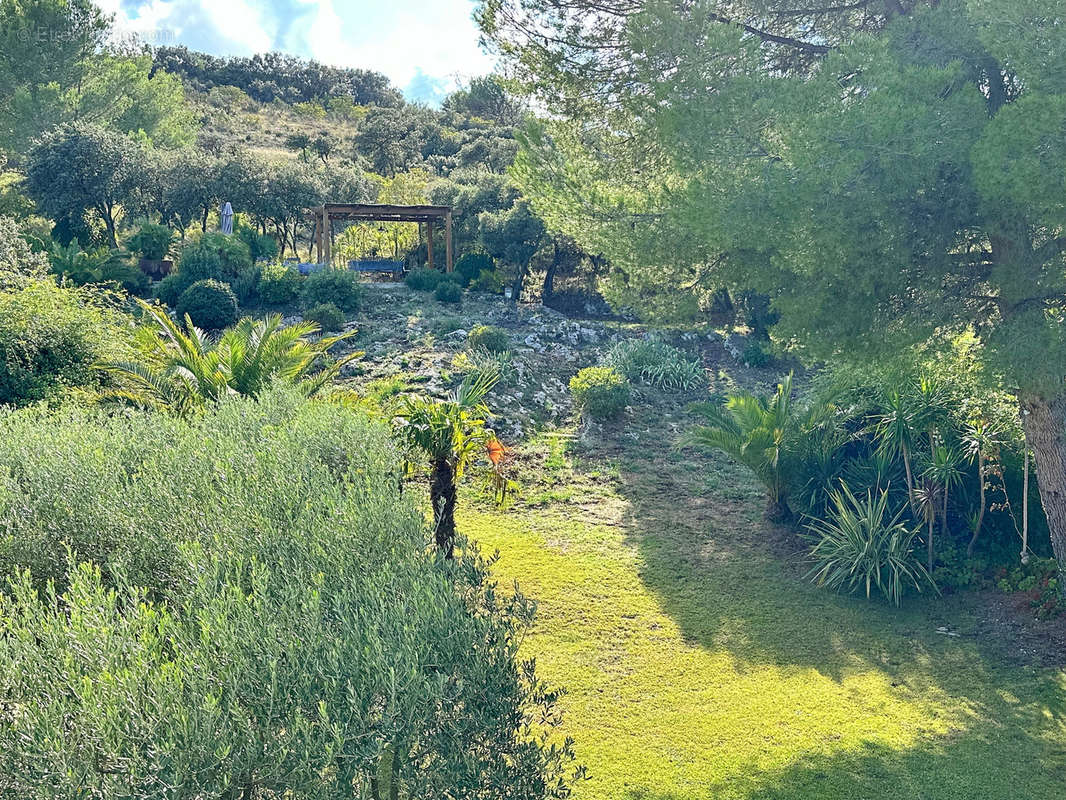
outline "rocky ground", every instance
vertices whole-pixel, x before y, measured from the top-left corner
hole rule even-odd
[[[444,304],[400,284],[369,283],[363,308],[348,325],[360,331],[351,346],[364,351],[366,356],[351,365],[346,374],[349,384],[366,392],[401,391],[418,386],[418,391],[441,397],[461,381],[465,372],[487,365],[485,354],[470,353],[466,341],[469,330],[480,323],[503,328],[511,337],[512,351],[495,359],[501,380],[492,395],[493,425],[500,435],[514,442],[543,427],[563,424],[573,415],[567,382],[580,369],[597,363],[616,342],[628,338],[657,335],[698,356],[708,368],[712,392],[716,389],[716,364],[724,360],[731,363],[730,378],[720,375],[720,391],[733,387],[737,371],[749,373],[756,384],[766,382],[766,370],[750,370],[740,363],[744,339],[719,331],[656,330],[641,325],[600,320],[572,319],[544,306],[518,306],[497,295],[466,293],[461,305]]]

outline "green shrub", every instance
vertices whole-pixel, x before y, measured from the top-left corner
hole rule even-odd
[[[358,311],[362,300],[363,290],[357,273],[346,269],[323,269],[306,276],[301,293],[301,301],[304,308],[309,308],[325,303],[332,303],[346,313]]]
[[[569,381],[569,388],[575,405],[582,413],[595,420],[609,420],[622,413],[630,399],[630,385],[624,376],[614,368],[600,366],[582,369]]]
[[[300,295],[304,278],[294,269],[278,261],[261,266],[257,290],[260,300],[265,304],[275,306],[293,304]]]
[[[196,327],[209,331],[216,331],[227,327],[235,323],[238,317],[238,305],[236,297],[229,285],[215,280],[202,280],[194,283],[182,293],[177,304],[176,310],[181,319],[188,315]]]
[[[482,270],[478,277],[471,283],[469,288],[473,291],[495,294],[499,294],[503,288],[504,284],[503,279],[498,272],[492,271]]]
[[[454,272],[462,286],[468,286],[480,276],[482,272],[495,273],[496,266],[492,257],[485,253],[466,253],[457,260],[454,266]]]
[[[767,343],[753,339],[747,343],[742,353],[742,361],[751,367],[758,368],[766,367],[770,365],[774,362],[774,356]]]
[[[911,586],[920,591],[924,584],[936,590],[933,580],[912,550],[918,527],[909,527],[902,522],[903,509],[891,517],[887,491],[875,496],[869,492],[863,501],[856,498],[843,483],[840,490],[831,493],[832,509],[827,520],[814,522],[808,526],[812,558],[816,563],[809,575],[816,583],[834,590],[855,591],[862,588],[868,600],[874,587],[898,607],[905,587]]]
[[[131,250],[141,255],[144,259],[157,261],[166,259],[174,240],[174,234],[167,226],[153,223],[144,223],[136,234],[128,240],[128,245]]]
[[[0,286],[4,286],[16,276],[25,277],[42,277],[49,269],[49,259],[46,253],[35,251],[28,241],[28,231],[24,225],[9,217],[0,216]]]
[[[422,268],[409,271],[405,279],[406,285],[413,290],[430,292],[436,289],[437,285],[441,282],[443,275],[439,270]]]
[[[176,307],[181,295],[190,284],[186,281],[185,276],[177,273],[171,273],[157,282],[153,288],[153,294],[156,299],[168,306],[172,308]]]
[[[415,784],[426,797],[446,797],[460,787],[471,796],[534,800],[570,773],[571,748],[551,749],[545,738],[555,732],[554,696],[518,658],[517,647],[533,614],[530,602],[498,590],[471,546],[447,570],[428,549],[424,517],[408,495],[395,490],[400,461],[387,431],[365,415],[325,403],[309,403],[293,392],[273,392],[260,402],[234,398],[189,423],[161,414],[109,415],[76,409],[52,414],[0,414],[0,474],[22,478],[0,481],[0,566],[13,583],[0,596],[0,684],[9,713],[0,727],[0,773],[10,797],[156,797],[210,797],[337,798],[399,795]]]
[[[234,232],[237,237],[248,246],[252,261],[273,261],[279,257],[279,248],[276,240],[271,236],[258,233],[254,228],[241,224],[236,227]]]
[[[67,387],[91,387],[98,382],[101,374],[92,369],[93,364],[103,359],[125,357],[130,318],[112,309],[105,296],[92,290],[56,286],[51,278],[29,280],[20,286],[0,290],[0,405],[19,405],[54,398]]]
[[[183,275],[188,285],[200,280],[210,279],[232,284],[239,276],[254,264],[247,244],[233,236],[227,236],[220,233],[206,233],[200,239],[185,246],[182,251],[178,266],[178,272]]]
[[[511,349],[511,343],[510,338],[504,330],[494,326],[481,324],[472,327],[467,336],[467,346],[473,349],[482,349],[492,353],[502,353]]]
[[[457,283],[449,278],[439,282],[434,292],[434,298],[439,302],[453,304],[457,304],[461,302],[462,296],[462,287]]]
[[[605,359],[605,363],[616,368],[630,380],[650,385],[661,391],[675,392],[688,391],[705,388],[707,383],[706,373],[699,362],[689,358],[684,352],[663,342],[649,339],[628,339],[620,342],[613,346]]]
[[[303,315],[304,319],[318,324],[321,330],[325,332],[339,331],[345,326],[346,316],[340,308],[333,303],[321,303],[307,310]]]

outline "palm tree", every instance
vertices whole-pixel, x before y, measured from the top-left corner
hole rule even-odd
[[[319,329],[312,322],[283,327],[280,315],[274,314],[260,320],[244,317],[215,341],[193,325],[187,315],[184,331],[162,308],[138,301],[147,314],[158,325],[156,330],[145,330],[141,335],[146,359],[142,362],[114,362],[97,366],[115,376],[121,385],[107,395],[146,407],[163,408],[182,415],[193,413],[204,405],[230,395],[256,396],[276,380],[290,382],[308,397],[315,395],[333,379],[344,365],[363,354],[355,352],[314,371],[335,344],[355,334],[353,330],[343,335],[309,340]]]
[[[967,425],[963,437],[966,455],[971,462],[976,461],[979,489],[980,507],[973,528],[973,532],[967,547],[967,558],[972,557],[976,543],[980,535],[986,510],[986,485],[988,474],[987,466],[990,460],[994,465],[998,452],[998,431],[984,420],[977,420]]]
[[[780,519],[789,517],[784,465],[786,450],[800,424],[800,418],[792,412],[792,373],[778,385],[775,395],[768,397],[743,393],[731,395],[723,407],[707,404],[698,405],[693,407],[708,423],[695,428],[682,437],[680,445],[690,445],[723,451],[751,470],[768,491],[767,516],[772,519]]]
[[[942,493],[941,521],[942,533],[946,536],[948,532],[947,519],[947,514],[950,491],[961,484],[963,476],[960,466],[962,459],[958,451],[953,448],[940,444],[934,447],[932,461],[924,472],[940,489]]]
[[[470,458],[493,438],[486,426],[485,417],[490,414],[484,399],[498,380],[497,374],[487,373],[474,378],[469,376],[445,401],[422,397],[405,397],[396,416],[403,424],[399,432],[411,451],[423,455],[430,468],[430,496],[434,517],[435,542],[446,558],[453,558],[456,529],[455,518],[458,483]]]
[[[898,454],[903,461],[908,493],[908,500],[913,510],[915,504],[913,475],[911,457],[914,438],[913,413],[907,398],[901,391],[895,389],[886,393],[884,400],[885,412],[875,419],[874,429],[880,441],[879,450],[884,454],[894,458]]]

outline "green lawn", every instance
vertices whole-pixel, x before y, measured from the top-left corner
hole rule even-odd
[[[1066,673],[1006,665],[973,635],[965,601],[907,597],[902,611],[860,598],[837,597],[807,584],[786,532],[771,529],[761,520],[762,494],[745,473],[722,458],[696,458],[670,450],[670,423],[648,416],[572,456],[561,440],[539,444],[524,465],[527,500],[504,512],[468,502],[460,525],[488,551],[500,549],[497,573],[503,586],[514,580],[540,604],[536,627],[523,645],[548,680],[567,689],[565,731],[573,737],[591,778],[578,786],[574,797],[586,800],[729,798],[1061,798],[1066,795]],[[953,638],[935,632],[943,624],[962,634]]]

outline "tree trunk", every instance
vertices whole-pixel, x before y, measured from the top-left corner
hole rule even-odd
[[[1026,438],[1035,460],[1038,486],[1041,500],[1047,519],[1054,556],[1058,562],[1060,591],[1066,593],[1066,394],[1061,394],[1051,400],[1031,395],[1020,395],[1019,399]]]
[[[934,559],[934,545],[933,540],[934,530],[935,510],[928,508],[927,557],[927,570],[932,575]]]
[[[985,478],[984,455],[979,449],[978,454],[978,473],[980,493],[980,509],[975,525],[973,534],[967,546],[967,558],[972,558],[975,546],[981,532],[986,508],[986,493]]]
[[[455,512],[457,497],[454,466],[447,458],[433,460],[431,467],[430,495],[434,516],[435,540],[438,547],[449,559],[453,557],[455,533]]]
[[[554,278],[558,267],[559,257],[559,251],[558,242],[553,242],[553,257],[551,262],[546,271],[542,291],[542,304],[547,304],[550,300],[554,292]]]

